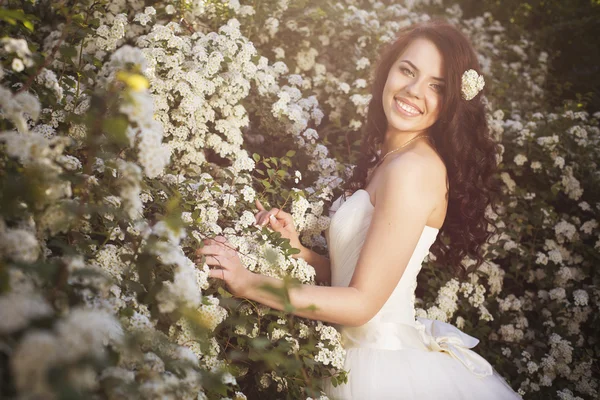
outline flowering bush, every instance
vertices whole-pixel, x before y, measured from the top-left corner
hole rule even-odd
[[[448,269],[428,259],[419,281],[420,315],[452,322],[483,341],[479,351],[527,398],[594,398],[598,390],[596,334],[600,295],[592,268],[598,248],[598,121],[566,104],[563,111],[543,111],[547,55],[525,39],[513,44],[490,14],[464,21],[459,6],[426,1],[404,5],[364,0],[324,4],[265,0],[252,6],[234,1],[81,1],[69,7],[46,0],[33,4],[10,1],[0,16],[6,23],[1,41],[0,98],[0,325],[2,397],[97,396],[111,398],[324,398],[319,379],[329,376],[342,383],[346,378],[339,332],[330,326],[232,297],[220,283],[208,279],[208,267],[192,260],[203,238],[224,234],[250,270],[294,282],[313,284],[315,272],[278,233],[254,226],[254,199],[291,211],[304,244],[324,253],[327,246],[321,233],[328,225],[327,206],[338,193],[336,186],[350,172],[368,102],[369,71],[378,51],[403,26],[441,14],[465,30],[478,50],[485,77],[490,126],[505,149],[500,165],[506,189],[501,207],[488,212],[500,228],[487,248],[487,262],[461,280],[451,276]]]

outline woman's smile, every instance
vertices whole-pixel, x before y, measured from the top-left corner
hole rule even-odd
[[[402,114],[407,116],[410,117],[414,117],[419,116],[423,113],[422,112],[412,105],[400,98],[395,98],[395,100],[396,110]]]

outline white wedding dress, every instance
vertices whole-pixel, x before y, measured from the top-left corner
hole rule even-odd
[[[426,225],[401,280],[382,309],[367,323],[359,327],[338,326],[346,352],[345,369],[348,373],[348,382],[334,387],[329,379],[323,380],[325,392],[331,400],[357,400],[416,399],[430,400],[475,399],[487,400],[520,398],[486,360],[471,350],[479,341],[449,324],[429,319],[415,318],[414,302],[417,277],[423,262],[440,230]],[[344,201],[342,196],[335,200],[330,210],[331,222],[325,233],[330,253],[332,286],[349,286],[374,210],[368,191],[360,189]]]

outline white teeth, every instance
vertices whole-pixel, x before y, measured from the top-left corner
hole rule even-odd
[[[409,113],[416,115],[421,113],[418,110],[411,106],[399,100],[395,99],[396,102],[399,106],[401,108]]]

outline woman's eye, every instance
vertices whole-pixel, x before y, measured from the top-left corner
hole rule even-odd
[[[444,87],[445,86],[435,84],[431,85],[434,87],[436,91],[441,93],[442,91],[443,93]]]
[[[412,72],[412,71],[409,70],[409,69],[402,67],[401,70],[411,77],[414,76]]]

